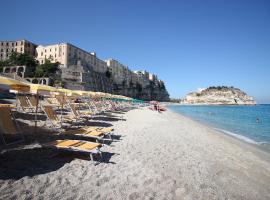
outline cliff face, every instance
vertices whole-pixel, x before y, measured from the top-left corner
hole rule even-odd
[[[114,87],[114,93],[117,94],[128,96],[134,98],[150,101],[152,100],[163,101],[169,101],[169,95],[167,91],[164,83],[155,84],[151,84],[151,81],[150,84],[149,84],[144,87],[138,84],[134,85],[125,86],[119,87]]]
[[[223,87],[210,87],[200,92],[193,92],[188,94],[182,101],[182,103],[191,104],[205,104],[224,105],[222,104],[229,105],[255,105],[256,103],[253,98],[253,97],[249,96],[244,92],[237,88],[231,87],[221,86]]]

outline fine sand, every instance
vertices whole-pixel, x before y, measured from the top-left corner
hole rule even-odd
[[[103,147],[104,159],[100,164],[94,164],[89,161],[88,156],[80,153],[60,152],[39,148],[39,145],[30,145],[28,149],[10,150],[0,154],[0,199],[127,199],[188,199],[192,200],[199,199],[203,200],[214,199],[248,199],[253,200],[270,199],[270,168],[269,155],[261,150],[218,132],[208,127],[171,111],[160,113],[144,108],[130,111],[123,115],[124,120],[105,121],[115,127],[116,139],[109,145]]]

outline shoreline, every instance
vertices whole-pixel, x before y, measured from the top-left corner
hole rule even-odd
[[[235,143],[241,147],[242,147],[248,150],[251,150],[261,157],[261,158],[266,160],[270,162],[270,149],[269,149],[266,147],[261,146],[261,144],[260,144],[255,141],[256,143],[247,142],[247,141],[231,134],[229,134],[225,132],[226,130],[219,129],[211,126],[208,124],[198,120],[192,118],[183,114],[177,112],[173,110],[168,107],[166,107],[169,111],[175,114],[190,120],[196,123],[206,127],[214,131],[219,135],[223,137],[230,142]],[[235,134],[241,136],[243,135]],[[246,138],[250,139],[247,137],[246,137]]]

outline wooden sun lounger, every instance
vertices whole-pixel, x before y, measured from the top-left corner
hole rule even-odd
[[[91,161],[95,161],[93,159],[93,154],[99,154],[102,160],[102,153],[100,150],[100,149],[102,146],[102,144],[98,143],[89,142],[78,140],[69,140],[65,139],[67,140],[56,140],[46,143],[42,144],[43,146],[51,148],[63,149],[66,150],[75,151],[86,152],[90,154],[90,157]]]

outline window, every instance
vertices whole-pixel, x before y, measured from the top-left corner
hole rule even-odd
[[[1,49],[1,52],[3,52],[3,49]]]
[[[6,46],[9,46],[9,43],[7,41]]]
[[[2,41],[1,45],[4,45]]]
[[[14,52],[13,48],[12,50],[11,48],[11,52]]]
[[[43,52],[41,52],[41,56],[43,56]]]
[[[21,46],[21,52],[23,52],[23,48]]]
[[[43,64],[43,60],[41,60],[42,65]]]
[[[12,46],[14,46],[14,43],[12,43]]]
[[[15,46],[17,46],[17,42],[16,41]]]
[[[1,52],[0,57],[2,57],[2,53]]]
[[[46,54],[46,50],[45,48],[45,52]]]
[[[51,53],[51,48],[50,51]]]
[[[17,52],[17,48],[15,48],[15,52]]]
[[[6,49],[6,52],[8,52],[8,49]]]
[[[21,45],[23,45],[23,41],[21,41]]]

